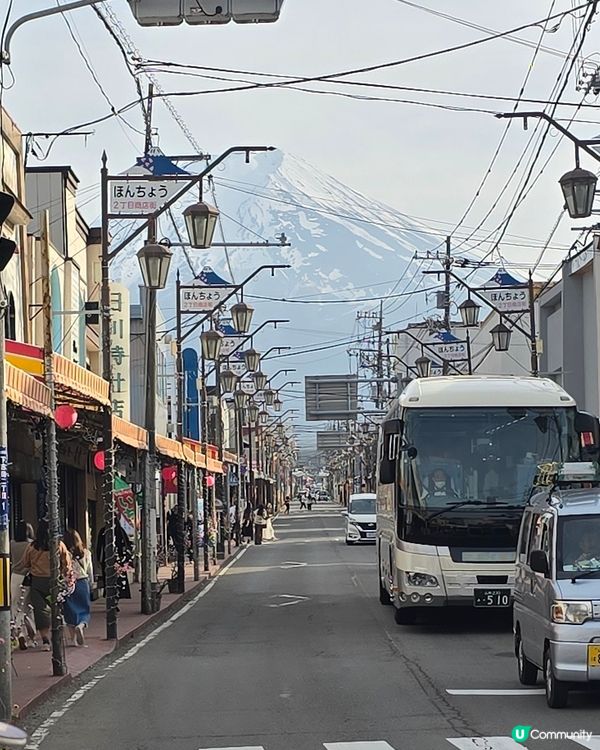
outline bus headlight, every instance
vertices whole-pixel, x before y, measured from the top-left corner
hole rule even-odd
[[[406,572],[406,578],[407,582],[410,586],[421,587],[439,587],[438,579],[434,576],[426,573],[416,572]]]
[[[561,624],[581,624],[593,617],[592,601],[555,601],[552,606],[551,613],[553,622]]]

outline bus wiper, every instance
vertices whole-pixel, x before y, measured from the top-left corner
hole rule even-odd
[[[466,500],[453,503],[429,516],[428,515],[428,520],[435,518],[447,512],[467,505],[484,506],[491,508],[514,509],[519,509],[523,507],[521,504],[514,504],[502,502],[495,502],[491,503],[483,500]]]
[[[579,579],[590,577],[595,574],[600,574],[600,567],[591,569],[579,571],[572,576],[571,581],[574,584],[578,578]]]
[[[428,517],[428,521],[441,515],[447,512],[464,506],[471,505],[475,505],[479,506],[488,504],[484,501],[480,500],[467,500],[463,501],[457,502],[451,504],[437,512],[429,516]]]

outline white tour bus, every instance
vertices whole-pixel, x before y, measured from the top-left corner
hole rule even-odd
[[[600,432],[597,419],[576,409],[575,401],[553,381],[541,378],[488,376],[456,376],[414,379],[394,401],[381,426],[378,455],[377,526],[380,602],[394,605],[396,622],[409,625],[423,608],[463,605],[482,607],[511,607],[517,542],[521,518],[538,465],[548,461],[576,461],[595,457]]]

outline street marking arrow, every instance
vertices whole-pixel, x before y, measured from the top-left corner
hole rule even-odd
[[[290,569],[302,567],[306,567],[308,563],[304,562],[298,562],[288,561],[283,563],[280,567],[280,569]]]
[[[288,600],[278,603],[274,603],[267,605],[271,608],[278,608],[295,605],[310,599],[309,597],[298,595],[280,594],[282,595],[275,595],[270,598],[275,599],[283,599]]]

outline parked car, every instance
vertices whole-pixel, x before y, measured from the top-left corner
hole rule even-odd
[[[318,494],[318,498],[317,498],[319,502],[328,502],[330,499],[329,493],[325,490],[321,490]]]
[[[348,503],[346,525],[346,544],[350,545],[361,542],[366,543],[376,543],[376,495],[372,493],[351,494]]]
[[[534,496],[524,513],[520,530],[515,579],[513,620],[515,653],[517,658],[519,679],[525,685],[535,685],[539,670],[543,673],[548,706],[555,708],[567,705],[569,689],[580,689],[592,683],[600,687],[600,487],[598,481],[586,482],[583,486],[580,480],[577,489],[552,486]],[[565,464],[563,479],[574,471],[578,464]],[[586,476],[582,467],[575,476]],[[593,464],[581,464],[588,467],[595,473]]]

